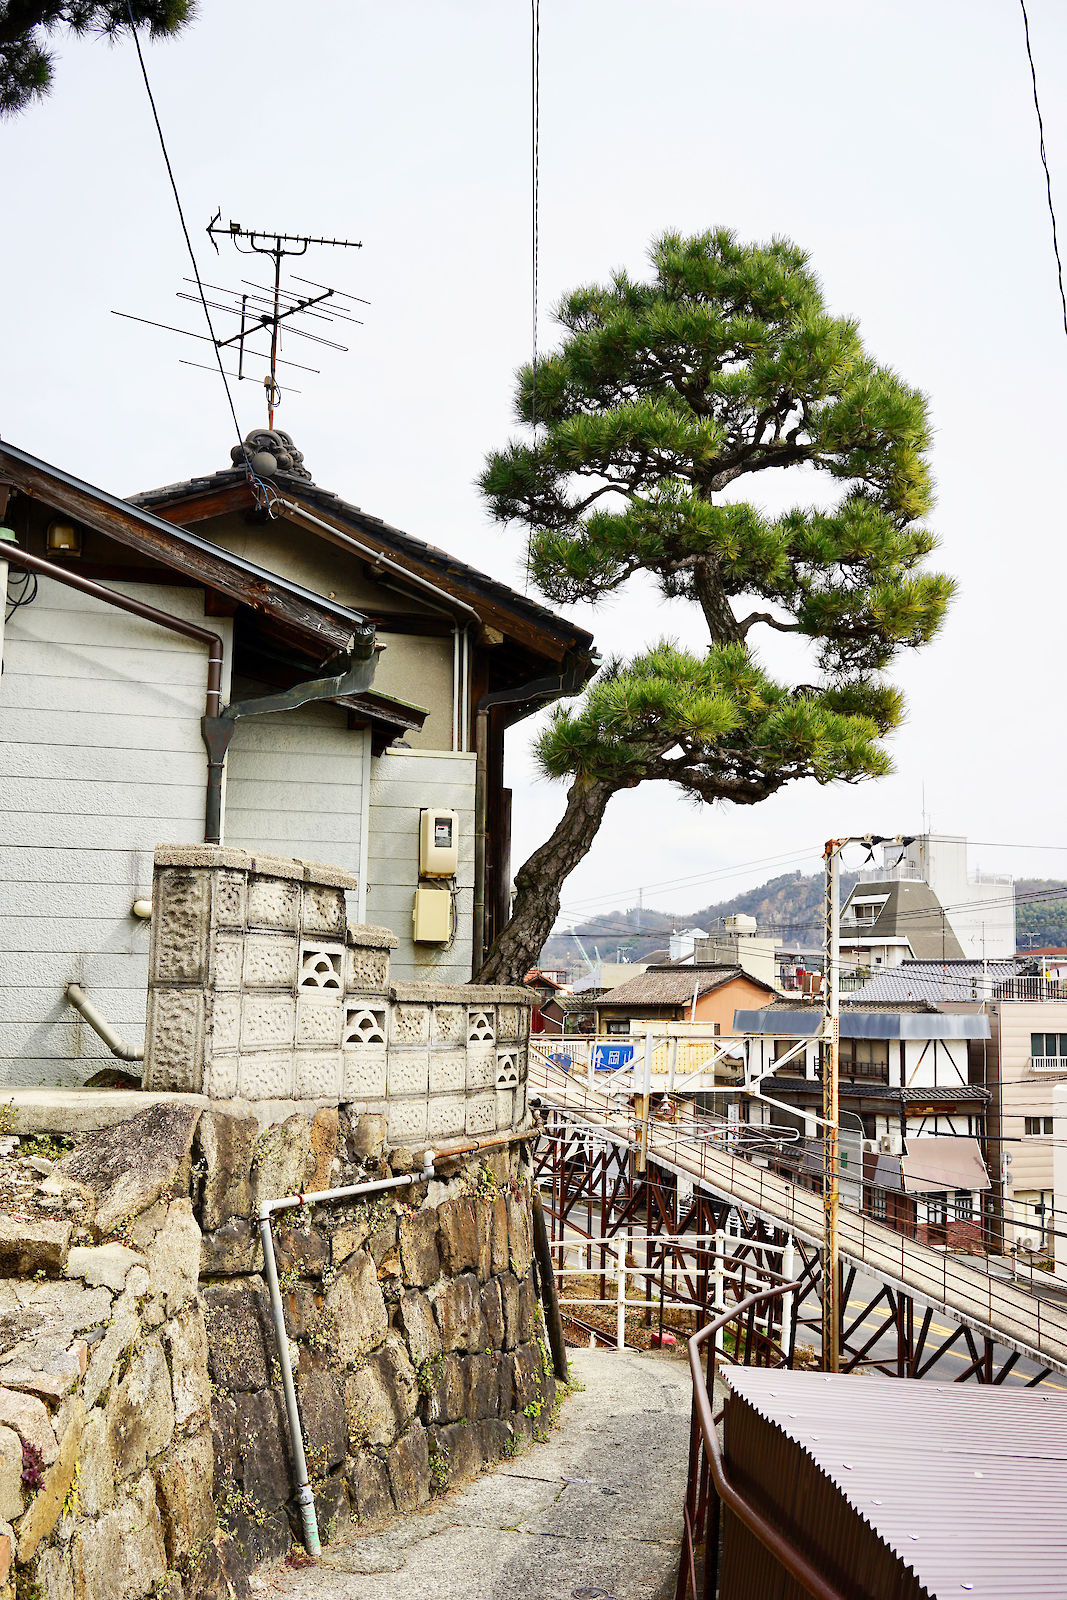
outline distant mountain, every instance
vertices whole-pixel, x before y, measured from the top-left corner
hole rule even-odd
[[[726,900],[683,913],[666,913],[645,907],[614,910],[571,925],[592,960],[598,951],[603,960],[641,961],[666,948],[672,931],[698,926],[712,933],[725,917],[741,912],[754,916],[761,930],[779,938],[783,948],[810,950],[822,948],[823,875],[794,872],[771,879],[767,883]],[[1015,886],[1018,899],[1016,918],[1018,948],[1023,951],[1032,946],[1067,946],[1067,881],[1018,879]],[[570,935],[554,935],[546,944],[541,963],[549,965],[581,962],[577,939]],[[856,874],[842,873],[842,901],[857,880]],[[1048,897],[1028,901],[1034,894]]]

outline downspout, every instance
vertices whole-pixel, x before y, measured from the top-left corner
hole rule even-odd
[[[65,987],[65,996],[70,1005],[77,1011],[104,1042],[115,1057],[129,1062],[143,1062],[145,1048],[128,1046],[91,1003],[80,985],[72,982]]]
[[[208,769],[205,802],[205,843],[219,843],[220,837],[222,780],[224,753],[218,759],[210,741],[208,729],[209,723],[220,715],[223,656],[223,641],[219,634],[113,590],[73,572],[56,566],[15,546],[4,544],[5,556],[9,562],[91,596],[124,611],[207,645],[209,649],[205,709],[201,726],[203,738],[208,750]]]

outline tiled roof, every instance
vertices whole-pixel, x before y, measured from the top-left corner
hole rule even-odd
[[[849,996],[849,1004],[865,1007],[868,1002],[886,1003],[923,1002],[934,1005],[942,1001],[962,1001],[991,997],[994,984],[1015,976],[1015,964],[1012,960],[956,961],[907,960],[876,973],[864,986]]]
[[[744,978],[771,993],[771,988],[746,972],[738,965],[714,965],[716,966],[652,967],[642,974],[606,992],[597,1002],[598,1010],[639,1006],[676,1006],[691,1002],[695,988],[699,996],[717,989],[738,978]]]

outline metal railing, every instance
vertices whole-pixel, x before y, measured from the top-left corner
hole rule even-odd
[[[716,1429],[724,1413],[714,1411],[714,1379],[719,1366],[727,1361],[746,1366],[781,1368],[791,1366],[790,1354],[757,1326],[760,1313],[768,1317],[772,1308],[800,1289],[800,1282],[775,1284],[749,1296],[687,1341],[693,1385],[693,1405],[682,1545],[674,1600],[713,1600],[717,1592],[722,1507],[726,1508],[761,1542],[788,1575],[816,1600],[846,1599],[766,1517],[730,1479]]]
[[[1067,982],[1032,975],[1034,976],[1019,976],[998,981],[993,984],[991,997],[996,1000],[1044,1002],[1067,1001]]]
[[[1030,1056],[1030,1069],[1035,1072],[1067,1074],[1067,1056],[1060,1055],[1052,1056]]]

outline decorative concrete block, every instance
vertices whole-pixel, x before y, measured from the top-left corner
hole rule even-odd
[[[332,942],[302,941],[300,947],[300,963],[298,986],[301,990],[320,990],[341,993],[343,986],[344,946]]]
[[[295,1034],[296,1000],[289,996],[246,994],[242,998],[241,1047],[247,1049],[293,1046]]]
[[[299,994],[296,1004],[296,1042],[301,1045],[340,1045],[344,1010],[340,993],[336,991],[332,996],[328,994]]]
[[[247,920],[250,926],[291,930],[295,933],[298,927],[301,893],[301,885],[286,878],[253,876],[249,879]]]
[[[427,1105],[425,1099],[416,1101],[390,1101],[388,1108],[388,1139],[392,1144],[413,1142],[427,1138]]]
[[[303,932],[343,937],[346,924],[346,910],[343,889],[305,882],[302,893],[300,923]]]
[[[491,1091],[487,1093],[469,1094],[466,1100],[466,1134],[471,1137],[481,1134],[496,1131],[496,1091]]]
[[[422,1005],[396,1005],[391,1008],[391,1042],[403,1045],[411,1044],[415,1045],[427,1042],[429,1035],[429,1007]]]
[[[171,867],[159,873],[155,889],[152,929],[152,978],[155,983],[202,983],[205,979],[210,906],[208,877],[204,872]]]
[[[521,1036],[520,1028],[523,1014],[519,1006],[513,1005],[499,1005],[497,1009],[497,1031],[499,1040],[508,1042],[517,1041]]]
[[[497,1066],[495,1083],[498,1089],[513,1089],[519,1081],[519,1070],[516,1051],[497,1051]]]
[[[389,978],[389,955],[387,950],[374,948],[356,947],[347,950],[346,988],[353,992],[368,991],[374,993],[383,993]]]
[[[467,1054],[466,1086],[468,1091],[495,1087],[497,1068],[497,1054],[494,1045],[475,1044],[468,1046]]]
[[[428,1104],[427,1136],[432,1139],[446,1137],[462,1137],[466,1130],[466,1099],[463,1093],[448,1095],[439,1095],[431,1097]]]
[[[211,1054],[236,1052],[239,1044],[241,1012],[241,997],[237,994],[215,995],[212,1003],[211,1022]]]
[[[290,938],[260,934],[246,936],[244,943],[244,985],[252,989],[292,989],[296,986],[297,964],[297,946],[295,938]]]
[[[291,1098],[294,1090],[294,1077],[293,1054],[285,1052],[256,1053],[248,1052],[238,1057],[238,1093],[243,1098],[251,1100]]]
[[[445,1093],[463,1093],[466,1085],[466,1053],[461,1049],[445,1051],[432,1051],[429,1061],[429,1091],[431,1095]]]
[[[518,1082],[525,1082],[528,1075],[528,1051],[521,1047],[514,1052],[516,1059],[518,1078]]]
[[[385,1007],[349,1002],[344,1009],[342,1044],[346,1047],[357,1045],[385,1045],[387,1021]]]
[[[520,1127],[524,1122],[527,1116],[528,1102],[528,1087],[525,1079],[514,1092],[514,1107],[513,1114],[515,1127]]]
[[[340,1098],[342,1086],[342,1059],[340,1050],[298,1051],[295,1055],[295,1071],[296,1093],[299,1098],[327,1099],[335,1102]]]
[[[441,1004],[434,1007],[433,1016],[433,1025],[435,1041],[445,1044],[462,1044],[466,1042],[467,1022],[467,1008],[457,1004]]]
[[[501,1130],[510,1129],[514,1124],[514,1113],[515,1093],[513,1089],[499,1089],[495,1091],[496,1111],[496,1129]]]
[[[496,1041],[494,1008],[479,1008],[471,1007],[468,1011],[468,1023],[467,1040],[471,1044],[490,1043]]]
[[[428,1087],[429,1053],[423,1050],[398,1050],[392,1047],[388,1054],[387,1092],[391,1096],[426,1095]]]
[[[386,1094],[386,1052],[384,1047],[365,1045],[343,1051],[343,1098],[348,1099],[380,1098]]]
[[[160,988],[150,992],[147,1036],[145,1089],[199,1091],[202,1077],[204,1046],[204,994],[202,990]]]
[[[246,919],[247,903],[247,877],[245,873],[223,870],[214,874],[214,919],[217,927],[243,928]]]
[[[202,1092],[213,1099],[230,1099],[237,1095],[238,1083],[238,1055],[213,1057],[204,1069]]]
[[[242,960],[244,945],[240,936],[231,935],[217,935],[215,941],[213,963],[215,989],[239,989],[242,981]]]

